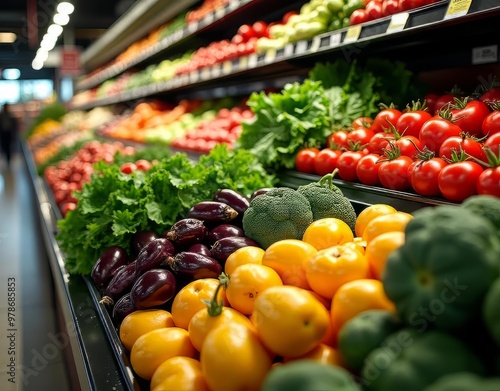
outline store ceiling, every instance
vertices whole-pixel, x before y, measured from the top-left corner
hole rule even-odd
[[[41,40],[52,20],[57,4],[62,0],[0,0],[0,32],[14,32],[17,36],[15,43],[0,43],[0,69],[11,68],[17,68],[21,70],[21,78],[39,78],[45,73],[43,69],[39,71],[32,70],[31,64]],[[85,49],[111,26],[136,0],[72,0],[75,9],[63,34],[56,45],[62,45],[64,36],[68,37],[67,33],[73,31],[75,44]],[[36,10],[36,17],[30,10]]]

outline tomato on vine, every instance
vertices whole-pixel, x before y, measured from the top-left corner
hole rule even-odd
[[[410,157],[401,155],[401,152],[397,146],[393,143],[389,143],[389,148],[384,151],[384,157],[382,158],[378,172],[378,176],[381,184],[387,189],[403,191],[410,188],[409,175],[409,168],[413,161]]]
[[[315,148],[303,148],[297,153],[295,161],[295,166],[298,171],[306,173],[314,173],[314,165],[316,156],[320,153],[319,149]]]
[[[326,143],[327,147],[331,148],[332,149],[336,149],[347,148],[348,146],[348,134],[349,132],[345,130],[341,130],[333,133],[327,138]]]
[[[500,133],[495,133],[487,138],[484,144],[484,147],[486,147],[490,148],[493,152],[494,153],[498,155],[500,148]]]
[[[372,153],[379,154],[383,154],[383,150],[388,147],[389,143],[389,141],[393,141],[394,137],[392,133],[384,132],[378,132],[373,136],[369,142],[367,147],[371,154]]]
[[[451,91],[439,96],[435,102],[434,111],[436,113],[441,110],[449,108],[449,106],[453,104],[455,100],[455,98],[460,98],[464,95],[463,91],[458,88],[459,87],[455,85],[451,90]]]
[[[439,157],[435,157],[435,153],[428,151],[421,151],[417,156],[417,160],[410,165],[409,170],[410,183],[415,192],[420,195],[428,197],[438,196],[441,194],[438,183],[438,177],[441,171],[448,163],[443,159]]]
[[[431,114],[427,111],[426,102],[422,103],[420,101],[414,102],[413,100],[412,107],[408,106],[408,111],[405,112],[400,116],[395,125],[396,130],[400,135],[407,136],[413,136],[419,138],[420,130],[425,122],[431,119]]]
[[[378,177],[378,173],[380,166],[379,162],[380,156],[379,154],[371,153],[364,156],[358,161],[356,168],[356,174],[360,182],[367,185],[375,186],[380,184],[380,181]]]
[[[380,132],[386,131],[390,131],[391,126],[395,126],[398,120],[401,116],[402,112],[398,110],[392,105],[388,107],[387,106],[377,114],[372,124],[371,128],[375,133]]]
[[[357,143],[350,143],[349,150],[345,152],[339,157],[337,161],[338,175],[340,179],[348,181],[355,181],[359,178],[357,178],[356,168],[359,161],[362,157],[368,154],[368,150],[365,149],[364,146]]]
[[[360,117],[352,121],[351,127],[354,129],[361,128],[370,128],[373,123],[373,119],[370,117]]]
[[[354,129],[348,133],[347,138],[348,142],[356,143],[357,142],[362,145],[365,145],[369,143],[372,138],[375,134],[375,132],[369,128],[363,127],[359,127]]]
[[[490,136],[497,133],[500,133],[500,99],[494,104],[489,105],[493,110],[483,121],[481,128],[482,134],[486,136]]]
[[[439,113],[439,115],[432,117],[429,121],[425,122],[420,131],[419,138],[422,144],[422,147],[426,147],[431,151],[437,153],[445,140],[452,136],[459,136],[462,131],[462,129],[450,121],[452,115],[446,110]]]
[[[337,168],[337,164],[338,158],[342,155],[343,151],[338,149],[325,148],[319,152],[315,159],[314,164],[315,173],[319,175],[323,176],[332,172]]]
[[[425,95],[424,100],[430,114],[433,115],[434,115],[435,111],[435,107],[437,100],[439,97],[440,96],[434,93],[429,93]]]
[[[447,159],[451,159],[453,150],[454,150],[458,153],[462,149],[466,154],[484,162],[488,161],[487,160],[486,155],[483,149],[483,146],[479,139],[469,136],[469,134],[462,132],[460,136],[453,136],[446,139],[441,146],[439,150],[439,156]]]
[[[463,131],[475,136],[480,136],[482,133],[482,124],[486,117],[490,114],[490,110],[486,104],[478,100],[470,100],[468,97],[463,99],[455,99],[454,104],[451,105],[452,122],[456,125],[460,127]]]

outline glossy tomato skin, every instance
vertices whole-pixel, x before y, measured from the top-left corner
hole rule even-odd
[[[487,91],[481,95],[480,100],[481,101],[488,104],[491,103],[499,102],[500,100],[500,87],[495,87],[497,88],[492,88]]]
[[[351,126],[353,129],[362,128],[370,128],[373,123],[373,119],[369,117],[359,117],[352,122]]]
[[[379,112],[375,118],[371,128],[375,133],[385,131],[390,131],[391,125],[395,126],[398,120],[402,114],[400,110],[389,108],[383,110]]]
[[[338,175],[341,179],[352,182],[357,180],[356,168],[359,161],[366,153],[359,151],[346,151],[338,158],[337,165],[338,171]]]
[[[350,17],[350,25],[354,25],[363,23],[368,21],[369,19],[368,15],[365,9],[358,9],[354,11],[353,12]]]
[[[337,165],[338,158],[342,155],[343,151],[339,150],[334,150],[329,148],[325,148],[319,152],[315,159],[314,164],[315,173],[319,175],[323,176],[334,171]]]
[[[420,131],[419,138],[422,144],[422,147],[427,147],[431,151],[437,153],[443,142],[448,138],[452,136],[459,136],[462,131],[461,128],[445,119],[436,116],[425,122]]]
[[[369,143],[367,148],[369,149],[370,153],[383,154],[383,149],[387,148],[389,144],[389,141],[394,141],[394,137],[392,134],[383,132],[378,132],[380,133],[375,133],[375,134],[371,139]]]
[[[472,161],[464,161],[447,165],[447,166],[442,169],[438,177],[438,183],[441,194],[448,200],[456,202],[460,202],[473,195],[477,194],[477,183],[479,177],[483,171],[483,169],[479,164]]]
[[[500,148],[500,133],[495,133],[487,138],[484,144],[485,147],[489,147],[496,156],[498,156]]]
[[[443,158],[451,159],[451,154],[454,149],[458,154],[461,149],[468,154],[476,158],[485,162],[487,161],[486,155],[480,142],[469,137],[453,136],[445,140],[441,146],[439,150],[439,156]]]
[[[407,156],[413,159],[418,153],[418,149],[422,151],[422,144],[419,139],[413,136],[404,136],[394,142],[394,145],[399,148],[401,156]]]
[[[500,133],[500,110],[496,110],[492,112],[483,120],[483,122],[481,126],[482,134],[486,136],[490,136],[496,133]]]
[[[420,195],[430,197],[441,195],[438,183],[438,178],[439,174],[444,167],[448,165],[446,161],[440,158],[436,157],[425,161],[419,161],[415,162],[410,169],[410,182],[415,192]]]
[[[372,0],[366,5],[365,9],[369,20],[373,20],[378,19],[384,16],[383,13],[382,3],[380,2],[374,1]]]
[[[326,142],[327,147],[334,149],[347,148],[348,146],[348,132],[344,130],[343,130],[332,133],[327,139]]]
[[[410,188],[409,175],[408,176],[409,166],[414,162],[409,156],[400,156],[400,157],[380,163],[378,174],[380,182],[385,188],[402,191],[406,190]]]
[[[378,173],[380,166],[378,162],[380,158],[379,154],[370,153],[370,154],[363,156],[359,161],[356,167],[356,174],[360,182],[367,185],[375,186],[380,184],[380,181],[378,177]]]
[[[315,148],[304,148],[298,152],[295,162],[296,169],[301,172],[308,173],[314,173],[314,164],[316,156],[320,153],[319,149]]]
[[[437,100],[439,97],[438,95],[433,93],[428,93],[430,94],[426,94],[424,98],[425,102],[430,114],[433,115],[434,115],[435,111],[435,107]]]
[[[495,196],[500,198],[500,166],[488,168],[481,173],[478,179],[477,184],[477,193],[483,195],[485,194]]]
[[[431,119],[431,114],[425,111],[420,110],[416,111],[412,111],[404,113],[401,115],[396,124],[396,129],[400,135],[405,136],[413,136],[418,138],[420,133],[421,128],[425,122]]]
[[[448,107],[454,103],[454,99],[459,97],[458,95],[454,94],[444,94],[442,95],[437,98],[434,108],[435,112],[437,112],[442,109],[446,106]]]
[[[463,131],[468,133],[471,135],[480,136],[482,133],[482,126],[484,119],[491,113],[487,105],[480,101],[476,100],[468,102],[463,109],[452,109],[451,111],[453,120],[456,125],[460,127]]]
[[[348,133],[347,138],[347,140],[353,143],[357,142],[361,145],[367,145],[375,134],[376,133],[372,130],[368,128],[362,127],[360,127],[355,129]]]

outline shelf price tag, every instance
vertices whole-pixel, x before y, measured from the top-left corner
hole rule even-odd
[[[176,31],[171,35],[172,39],[172,43],[178,42],[182,37],[183,33],[181,29]]]
[[[220,63],[216,63],[218,64],[213,65],[211,71],[212,77],[214,78],[219,78],[222,72],[222,66]]]
[[[183,74],[180,79],[180,84],[183,85],[188,84],[189,80],[189,76],[187,74]]]
[[[232,11],[237,10],[235,9],[239,8],[239,1],[235,0],[232,0],[229,4],[229,10]]]
[[[241,56],[239,60],[239,68],[242,69],[247,69],[248,67],[248,56]]]
[[[196,83],[199,79],[199,72],[195,70],[196,71],[191,72],[189,76],[189,83]]]
[[[250,68],[254,68],[257,64],[257,54],[255,53],[253,53],[248,56],[248,67]]]
[[[317,36],[313,38],[311,46],[309,50],[309,51],[313,53],[317,52],[320,47],[321,40],[320,37]]]
[[[444,19],[449,19],[464,16],[468,13],[472,0],[450,0],[450,2],[446,13]]]
[[[360,35],[362,29],[362,25],[353,25],[355,26],[350,26],[347,31],[344,39],[344,43],[352,43],[357,41]]]
[[[341,41],[341,34],[339,33],[335,33],[337,34],[333,34],[330,39],[330,48],[336,47],[340,45]]]
[[[274,61],[276,58],[276,49],[272,48],[270,49],[268,49],[265,54],[265,62],[274,62]]]
[[[224,73],[231,73],[232,71],[232,62],[230,61],[225,61],[223,64],[223,69]]]
[[[405,27],[408,19],[409,17],[409,13],[407,12],[402,12],[404,13],[399,13],[391,15],[391,20],[386,32],[387,33],[393,33],[402,31]]]
[[[308,44],[306,40],[301,40],[296,43],[296,49],[295,53],[298,54],[302,54],[306,52],[307,50],[307,44]]]
[[[188,24],[187,29],[189,34],[192,34],[198,30],[198,21],[195,21]]]
[[[292,44],[286,44],[284,48],[284,55],[285,57],[289,57],[293,55],[294,47],[294,45]]]
[[[224,17],[226,13],[224,7],[221,7],[216,10],[215,15],[216,19],[220,19]]]
[[[213,12],[209,12],[204,18],[205,25],[209,25],[213,23],[214,21],[214,14]]]
[[[211,78],[211,74],[210,69],[209,67],[204,67],[201,71],[201,77],[203,80],[207,80]]]

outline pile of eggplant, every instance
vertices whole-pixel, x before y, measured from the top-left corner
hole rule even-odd
[[[206,278],[217,278],[223,271],[225,262],[229,255],[238,249],[247,246],[261,247],[258,243],[244,236],[244,232],[241,226],[243,214],[249,205],[249,200],[238,192],[228,189],[222,189],[216,193],[213,200],[198,203],[191,208],[185,218],[178,221],[166,232],[162,234],[150,231],[142,231],[135,233],[131,241],[130,254],[121,246],[113,246],[106,249],[97,260],[92,270],[91,277],[95,284],[102,294],[101,302],[110,310],[114,323],[119,325],[125,316],[136,310],[151,308],[165,308],[181,287],[194,280]],[[262,193],[258,190],[252,197]]]

